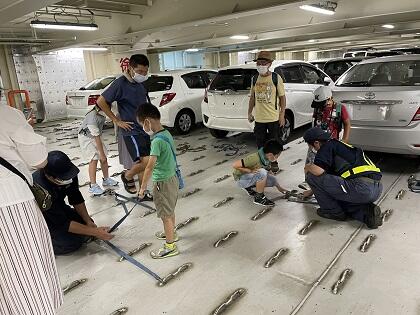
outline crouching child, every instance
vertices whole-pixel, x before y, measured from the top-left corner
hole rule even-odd
[[[240,160],[237,160],[233,165],[234,170],[233,175],[239,187],[246,191],[247,194],[254,197],[254,203],[259,205],[268,206],[272,206],[276,203],[266,197],[264,193],[266,187],[275,187],[280,192],[285,193],[288,191],[281,187],[275,176],[265,169],[270,166],[270,163],[277,161],[283,149],[282,144],[275,140],[270,140],[265,143],[264,147]]]
[[[175,231],[175,208],[178,200],[179,182],[176,172],[176,161],[174,156],[175,148],[174,140],[169,132],[162,127],[160,120],[160,112],[154,105],[147,103],[139,107],[137,114],[137,119],[144,130],[152,139],[151,146],[150,157],[145,170],[139,192],[139,197],[143,198],[147,189],[147,184],[151,177],[153,182],[153,189],[154,203],[157,210],[157,216],[162,220],[164,229],[164,236],[156,234],[159,239],[165,239],[166,241],[162,247],[151,252],[152,259],[160,259],[174,256],[179,254],[176,244],[178,237]]]

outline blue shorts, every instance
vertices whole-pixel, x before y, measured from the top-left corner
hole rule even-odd
[[[127,150],[130,156],[134,162],[140,161],[142,157],[149,156],[150,154],[151,143],[150,138],[148,135],[139,134],[137,135],[124,135],[123,138],[126,145]]]
[[[265,178],[267,178],[265,187],[272,187],[276,186],[278,182],[277,181],[276,177],[270,174],[268,174],[268,171],[264,169],[260,169],[255,173],[243,174],[238,181],[238,186],[241,188],[247,188],[255,186],[257,182],[261,181]]]

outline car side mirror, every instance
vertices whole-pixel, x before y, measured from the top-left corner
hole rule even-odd
[[[332,81],[333,80],[329,77],[324,77],[324,85],[329,85]]]

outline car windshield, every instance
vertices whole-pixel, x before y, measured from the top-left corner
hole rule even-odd
[[[167,91],[171,89],[173,84],[173,77],[171,76],[151,75],[143,84],[148,92],[152,92]]]
[[[407,60],[405,61],[381,62],[361,64],[356,65],[352,68],[337,81],[336,85],[339,86],[414,86],[420,86],[420,60]]]
[[[213,80],[208,90],[218,91],[222,91],[230,89],[236,91],[246,91],[250,90],[251,86],[252,77],[258,75],[257,69],[242,69],[234,69],[220,70],[216,76]]]
[[[81,90],[100,90],[105,88],[117,78],[114,76],[110,76],[112,77],[108,77],[97,79],[96,79],[92,81],[80,89]]]

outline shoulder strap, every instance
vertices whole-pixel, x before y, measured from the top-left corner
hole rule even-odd
[[[25,176],[19,171],[11,164],[7,161],[1,157],[0,158],[0,164],[21,178],[29,185],[29,184]]]
[[[151,100],[149,96],[149,94],[147,91],[146,96],[147,102],[151,104]]]
[[[276,72],[272,72],[272,80],[274,85],[275,85],[276,92],[275,103],[275,107],[277,111],[278,105],[278,95],[279,97],[278,90],[278,74]]]
[[[176,154],[173,147],[168,138],[163,135],[158,134],[156,135],[155,136],[155,137],[161,139],[167,143],[168,143],[170,147],[177,166],[178,168],[177,157],[176,159]]]

